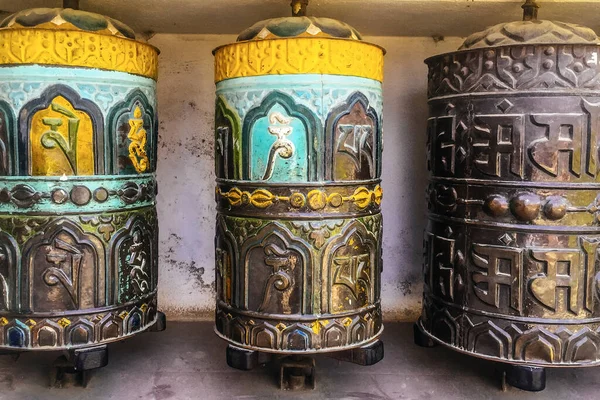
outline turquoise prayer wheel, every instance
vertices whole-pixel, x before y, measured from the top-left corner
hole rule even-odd
[[[347,24],[327,18],[296,16],[262,21],[240,34],[237,41],[214,50],[216,91],[215,149],[217,219],[216,228],[217,334],[229,342],[231,351],[290,354],[336,352],[378,344],[383,329],[380,304],[382,219],[381,214],[382,95],[383,49],[363,41],[359,33]],[[231,366],[238,367],[233,357],[228,357]]]
[[[71,9],[33,9],[16,13],[0,23],[0,192],[0,350],[74,350],[100,346],[129,337],[153,326],[164,317],[157,309],[157,218],[155,206],[156,185],[155,176],[157,140],[156,87],[158,50],[136,39],[130,28],[108,17]]]

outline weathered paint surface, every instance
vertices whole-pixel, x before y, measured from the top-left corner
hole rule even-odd
[[[160,268],[159,303],[172,319],[213,319],[215,293],[214,280],[214,157],[213,152],[215,95],[213,63],[210,53],[214,47],[234,41],[235,37],[227,35],[159,35],[152,37],[151,43],[161,48],[161,69],[158,90],[160,113],[158,180],[159,184],[158,207],[160,223]],[[387,48],[384,93],[384,152],[382,172],[385,194],[383,205],[384,223],[382,298],[385,319],[415,320],[420,311],[421,289],[422,241],[426,207],[425,139],[422,134],[426,126],[426,67],[421,60],[431,55],[456,48],[461,43],[458,38],[435,43],[431,38],[365,38]]]

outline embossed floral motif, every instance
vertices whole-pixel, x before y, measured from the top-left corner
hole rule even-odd
[[[233,233],[239,245],[241,245],[246,239],[248,237],[256,233],[263,224],[264,223],[260,220],[234,218],[236,219],[229,219],[229,221],[233,221]]]
[[[122,224],[126,217],[126,215],[108,215],[84,215],[79,217],[81,222],[84,224],[88,224],[92,226],[97,228],[97,232],[108,242],[115,231],[115,226],[118,226]]]
[[[301,230],[308,238],[317,251],[324,246],[327,240],[332,236],[332,232],[344,224],[344,220],[331,220],[329,221],[308,221],[304,222],[294,221],[290,224],[295,228]]]
[[[4,219],[0,219],[0,223],[2,224],[2,230],[11,233],[19,244],[24,244],[31,236],[37,232],[50,221],[50,217],[35,217],[31,216],[26,218],[20,217],[15,217]]]

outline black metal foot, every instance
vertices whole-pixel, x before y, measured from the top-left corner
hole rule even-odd
[[[421,327],[419,321],[413,325],[414,337],[414,343],[418,346],[426,348],[432,348],[437,346],[437,343],[426,334],[423,331]]]
[[[507,364],[503,366],[502,381],[502,389],[506,390],[508,385],[525,391],[536,392],[544,390],[546,385],[546,373],[545,368],[541,367],[520,366]]]
[[[279,379],[280,389],[285,390],[297,390],[310,389],[314,390],[316,386],[315,373],[315,361],[313,357],[293,356],[285,358],[281,361]]]
[[[376,364],[384,358],[384,346],[383,341],[379,340],[366,346],[345,351],[333,353],[332,352],[331,357],[341,361],[349,362],[363,366],[368,366]]]
[[[106,366],[108,363],[108,350],[106,345],[102,345],[88,348],[74,350],[59,357],[55,360],[51,368],[50,375],[50,387],[61,387],[67,382],[67,374],[75,376],[76,383],[86,388],[90,378],[90,371],[99,368]]]
[[[228,366],[236,369],[248,371],[254,369],[259,363],[259,351],[248,350],[231,345],[228,345],[226,352],[226,357]]]
[[[166,330],[167,323],[166,316],[163,312],[159,311],[157,311],[156,320],[155,324],[150,327],[149,332],[161,332],[165,330]]]

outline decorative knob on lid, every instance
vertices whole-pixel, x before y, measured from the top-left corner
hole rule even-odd
[[[527,0],[522,4],[523,14],[523,20],[503,23],[490,27],[481,32],[474,33],[465,40],[460,50],[490,47],[532,45],[536,44],[555,45],[578,44],[587,45],[591,44],[600,45],[600,39],[592,29],[576,24],[557,21],[551,21],[538,19],[538,11],[540,7],[535,0]]]
[[[306,16],[306,11],[308,4],[309,0],[292,0],[291,4],[292,10],[292,15],[295,16]]]
[[[540,7],[536,2],[535,0],[526,0],[526,2],[522,5],[523,13],[523,21],[536,21],[537,19],[538,14],[538,10]]]

